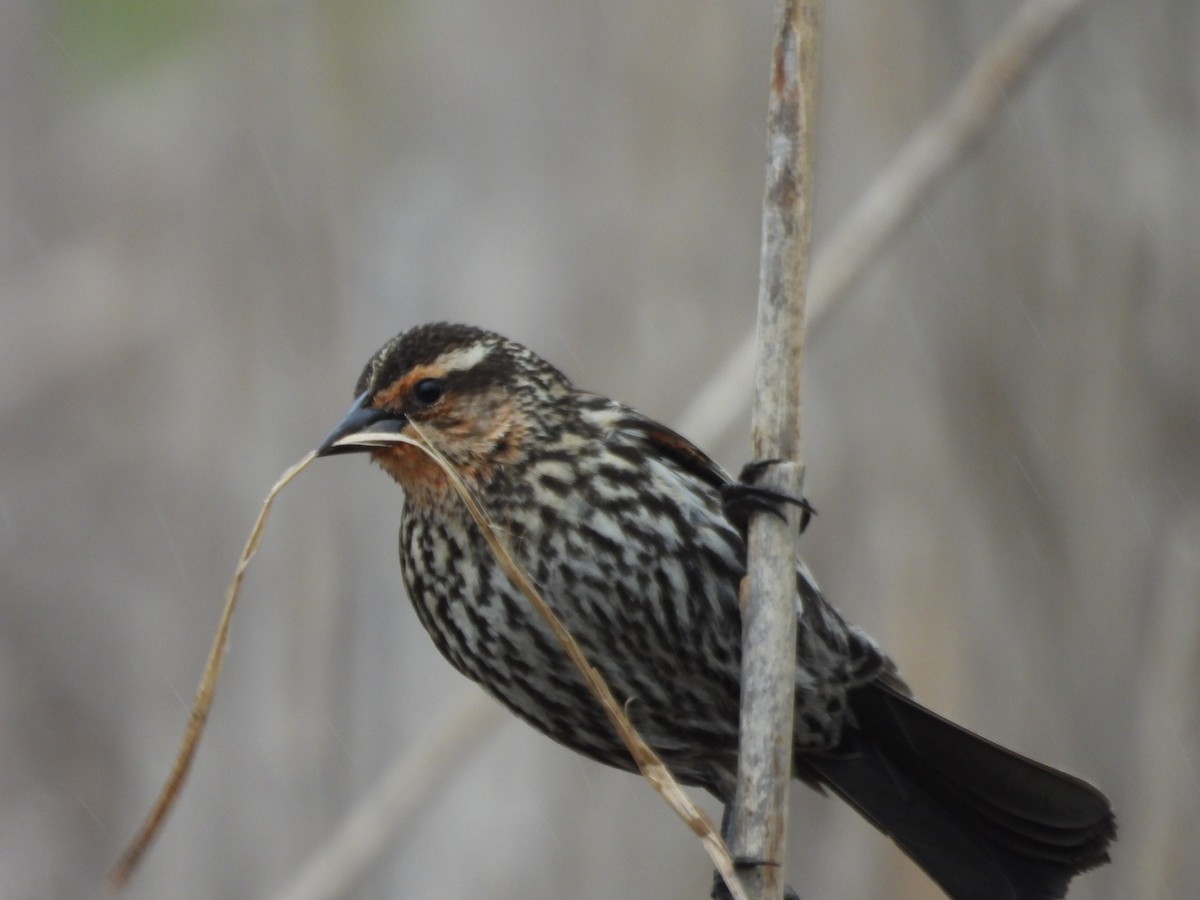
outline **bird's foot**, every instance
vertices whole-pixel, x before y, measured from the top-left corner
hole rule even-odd
[[[732,900],[732,895],[719,872],[714,870],[713,886],[710,895],[713,900]],[[742,857],[735,857],[734,862],[735,871],[755,868],[761,866],[778,866],[778,863],[767,860],[753,859]],[[784,900],[800,900],[799,895],[788,885],[784,892]]]
[[[805,530],[816,511],[808,501],[802,497],[798,498],[769,488],[759,487],[757,482],[771,465],[781,461],[774,459],[764,459],[750,462],[743,467],[737,481],[722,488],[721,495],[723,510],[728,520],[746,537],[750,515],[754,512],[766,512],[785,520],[784,505],[789,504],[799,507],[802,511],[800,525],[801,533]]]

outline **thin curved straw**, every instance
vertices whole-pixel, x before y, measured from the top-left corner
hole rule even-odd
[[[113,894],[126,886],[147,850],[160,832],[167,817],[175,805],[188,775],[209,716],[228,647],[231,620],[236,607],[243,579],[251,559],[258,550],[272,504],[280,491],[316,458],[316,451],[312,451],[285,472],[269,492],[244,548],[229,588],[214,638],[196,694],[186,728],[172,768],[154,804],[139,830],[108,874],[108,883]]]

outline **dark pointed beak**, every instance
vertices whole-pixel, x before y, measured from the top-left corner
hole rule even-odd
[[[395,442],[382,439],[382,435],[398,433],[407,425],[406,418],[393,412],[373,408],[368,405],[369,396],[365,391],[354,403],[341,422],[317,449],[317,456],[321,457],[354,452],[362,452]]]

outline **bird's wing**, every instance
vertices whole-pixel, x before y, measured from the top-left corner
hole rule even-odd
[[[866,683],[878,678],[903,693],[906,689],[894,666],[871,637],[860,629],[848,624],[822,594],[807,567],[800,563],[797,570],[797,611],[806,625],[800,650],[801,664],[818,667],[825,678],[838,685],[847,686]],[[622,442],[640,447],[646,455],[666,457],[681,470],[711,487],[718,495],[734,481],[726,471],[695,445],[674,431],[631,409],[594,395],[585,395],[584,402],[598,412],[603,423],[621,436]]]
[[[732,477],[714,460],[690,441],[673,430],[631,409],[627,409],[617,425],[624,432],[644,442],[652,449],[665,456],[695,477],[719,491],[733,482]]]

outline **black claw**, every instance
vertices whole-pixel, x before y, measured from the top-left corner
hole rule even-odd
[[[738,481],[745,485],[755,485],[759,479],[771,465],[784,461],[777,458],[767,458],[763,459],[753,460],[745,464],[739,474]]]
[[[782,519],[786,518],[783,508],[784,504],[793,504],[802,510],[800,532],[805,530],[816,511],[806,499],[794,497],[771,489],[758,487],[756,483],[769,466],[780,461],[775,459],[764,459],[750,462],[743,467],[737,482],[725,486],[722,490],[722,503],[726,518],[746,537],[748,530],[748,522],[752,512],[767,512]]]
[[[760,867],[777,867],[781,864],[770,860],[750,857],[738,856],[734,856],[733,861],[735,870],[742,870]]]
[[[713,886],[710,893],[711,900],[732,900],[732,897],[719,872],[714,869],[713,878]],[[721,834],[728,844],[733,842],[733,804],[726,804],[723,813],[721,825]],[[747,857],[735,856],[733,860],[735,870],[741,870],[750,868],[760,865],[770,865],[779,866],[775,862],[754,859]],[[784,900],[799,900],[798,894],[789,886],[785,886]]]
[[[719,872],[714,871],[714,882],[709,896],[714,900],[732,900],[732,896]],[[751,868],[760,865],[779,865],[768,861],[751,860],[743,858],[734,858],[734,865],[736,870]],[[785,886],[784,900],[800,900],[799,895],[789,886]]]

